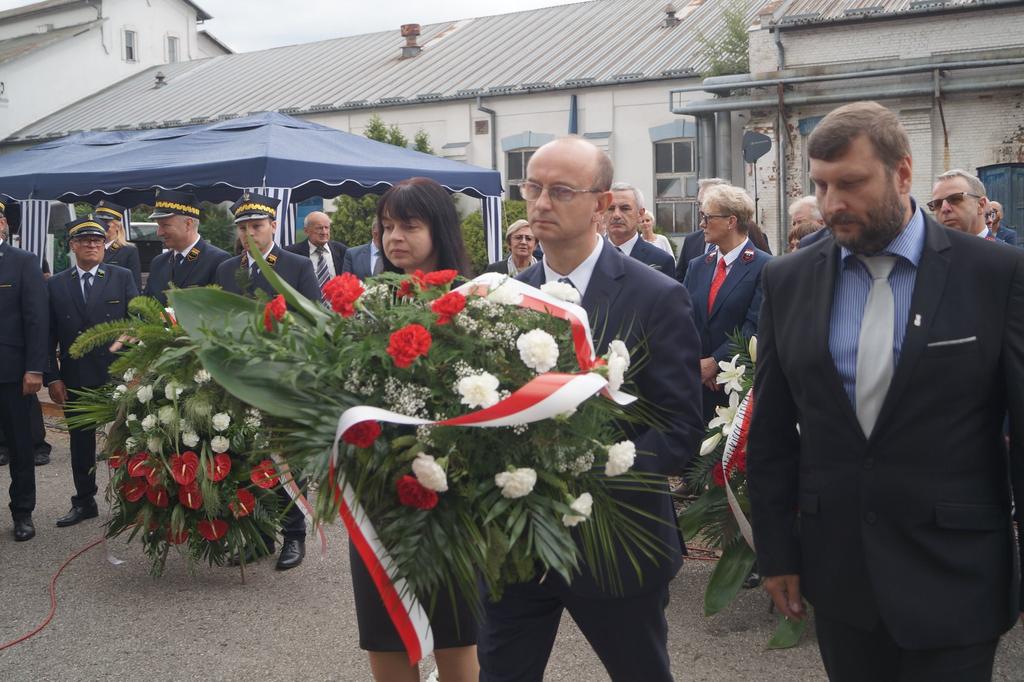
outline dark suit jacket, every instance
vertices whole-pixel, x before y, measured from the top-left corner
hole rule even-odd
[[[105,263],[121,266],[130,270],[133,276],[137,289],[141,290],[142,286],[141,277],[141,267],[139,253],[137,247],[131,244],[122,246],[115,243],[106,249],[103,261]]]
[[[831,237],[831,230],[826,226],[805,236],[798,242],[798,249],[802,249],[813,244],[826,237]]]
[[[696,451],[704,430],[701,414],[698,348],[699,342],[692,321],[689,296],[679,284],[634,259],[625,256],[605,242],[582,301],[594,333],[594,342],[598,355],[606,353],[609,342],[620,336],[636,359],[646,344],[647,360],[631,378],[645,406],[656,410],[666,427],[660,430],[644,426],[623,425],[638,451],[635,468],[640,471],[668,474],[682,471]],[[638,557],[642,573],[642,584],[623,551],[617,559],[623,582],[623,593],[629,597],[662,586],[676,574],[681,565],[682,551],[671,496],[665,495],[664,491],[618,491],[614,494],[624,502],[642,510],[654,518],[634,517],[637,522],[661,541],[666,554],[652,560]],[[611,596],[599,588],[589,569],[584,566],[583,573],[574,579],[571,589],[578,594],[590,597]],[[543,263],[537,263],[517,278],[537,288],[546,282]]]
[[[634,245],[629,256],[635,259],[672,278],[674,272],[675,264],[673,257],[658,247],[644,240],[641,235]]]
[[[327,242],[327,247],[332,257],[335,274],[338,275],[344,272],[344,262],[347,246],[340,242],[331,240]],[[284,250],[311,259],[308,241],[304,240],[285,247]]]
[[[46,350],[48,331],[47,295],[38,257],[34,254],[11,246],[5,239],[0,246],[0,342],[0,383],[21,383],[26,371],[43,372],[47,367]]]
[[[186,259],[181,267],[175,267],[172,260],[176,254],[172,251],[166,251],[155,257],[151,263],[149,277],[143,295],[155,297],[165,306],[167,301],[165,292],[172,283],[178,288],[206,286],[215,282],[217,267],[231,256],[227,253],[202,239],[195,245],[199,252],[198,256],[193,260]]]
[[[492,272],[508,275],[508,263],[507,258],[489,264],[485,269],[484,272]]]
[[[124,267],[101,263],[93,281],[88,304],[82,298],[81,282],[76,267],[71,267],[48,279],[50,330],[47,352],[48,364],[45,379],[47,383],[60,379],[70,388],[101,386],[109,381],[108,367],[116,357],[104,347],[95,349],[80,359],[72,358],[67,351],[82,332],[98,324],[127,317],[127,308],[130,300],[139,295],[132,273]]]
[[[287,251],[275,244],[270,253],[278,258],[272,265],[275,272],[304,296],[314,301],[321,301],[321,292],[313,268],[312,260]],[[217,269],[215,283],[227,291],[238,294],[243,294],[235,277],[243,265],[243,256],[245,257],[244,266],[248,270],[248,260],[247,253],[224,260]],[[243,295],[248,295],[254,289],[260,290],[272,297],[278,294],[261,272],[250,283],[249,290]]]
[[[704,255],[706,250],[706,245],[703,229],[699,229],[686,235],[683,239],[683,243],[678,256],[675,278],[681,283],[685,282],[685,277],[690,263],[694,258]]]
[[[800,574],[802,590],[821,615],[867,630],[881,619],[899,646],[910,649],[958,647],[992,640],[1013,626],[1021,609],[1019,557],[1011,521],[1011,491],[1016,491],[1018,522],[1024,497],[1024,268],[1024,253],[945,228],[926,218],[926,242],[918,267],[906,334],[894,376],[871,437],[864,437],[829,350],[829,326],[839,255],[839,245],[830,237],[768,264],[763,271],[764,303],[760,317],[755,409],[749,436],[748,481],[760,573],[765,575]],[[1012,444],[1008,461],[1002,426],[1008,411]]]
[[[348,248],[344,254],[343,267],[343,271],[352,273],[361,279],[365,279],[372,276],[372,265],[370,261],[370,243],[366,243],[357,246]]]
[[[996,239],[1010,245],[1017,246],[1017,232],[1011,228],[1001,224],[995,235]]]

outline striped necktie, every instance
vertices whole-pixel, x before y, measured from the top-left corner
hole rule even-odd
[[[316,269],[316,275],[319,287],[322,288],[328,280],[330,276],[330,274],[326,259],[326,251],[323,245],[316,247],[315,251],[318,257],[318,263]]]

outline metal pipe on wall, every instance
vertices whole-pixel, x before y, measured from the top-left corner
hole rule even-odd
[[[698,139],[698,178],[710,178],[717,176],[716,159],[715,129],[714,116],[710,114],[700,114],[696,116]]]
[[[726,111],[716,113],[715,119],[716,131],[716,175],[733,183],[732,170],[732,152],[731,113]]]

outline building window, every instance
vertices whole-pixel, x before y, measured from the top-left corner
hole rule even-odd
[[[125,29],[123,32],[124,54],[124,60],[128,62],[138,62],[138,54],[137,35],[136,31]]]
[[[506,180],[508,184],[508,197],[512,200],[523,200],[518,185],[518,183],[526,179],[526,167],[535,150],[533,149],[508,151],[507,155]]]
[[[179,61],[179,38],[174,36],[167,36],[167,63],[175,63]]]
[[[683,233],[693,231],[696,226],[696,184],[695,143],[692,138],[661,141],[654,144],[656,194],[655,199],[655,220],[658,227],[667,232],[678,232]]]

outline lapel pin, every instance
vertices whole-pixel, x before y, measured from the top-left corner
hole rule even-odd
[[[749,263],[753,261],[755,254],[754,249],[748,248],[742,252],[741,257],[742,262]]]
[[[920,327],[921,325],[921,316],[920,314],[916,314],[914,320],[914,326],[916,327]]]
[[[717,258],[717,250],[713,249],[708,252],[705,258],[705,262],[708,264],[712,264]]]
[[[273,267],[276,262],[278,258],[275,254],[272,253],[267,256],[266,260],[269,265]]]
[[[191,262],[197,260],[200,254],[198,247],[193,247],[189,252],[187,256],[187,260]]]

